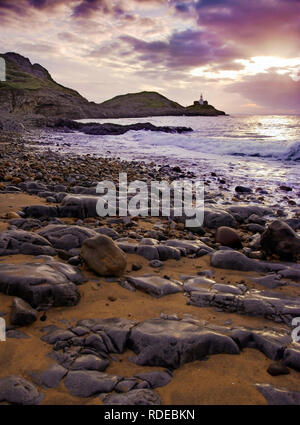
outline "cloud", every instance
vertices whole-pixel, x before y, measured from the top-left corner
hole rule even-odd
[[[230,46],[222,42],[202,31],[186,30],[179,32],[174,32],[167,40],[163,41],[158,40],[149,42],[129,36],[123,36],[119,38],[128,44],[132,48],[132,52],[139,54],[139,60],[147,62],[150,64],[160,64],[172,68],[189,68],[193,67],[221,61],[227,62],[237,56],[237,49]]]
[[[255,55],[262,54],[272,54],[279,51],[286,56],[295,54],[299,50],[300,34],[300,2],[297,0],[253,0],[249,1],[233,0],[198,0],[183,3],[184,7],[181,7],[181,2],[175,3],[175,9],[178,14],[185,15],[188,8],[190,16],[194,17],[198,25],[204,28],[209,32],[217,34],[220,39],[227,40],[237,43],[245,48],[245,55],[251,55],[255,50]]]
[[[275,69],[267,73],[261,73],[256,75],[243,77],[242,81],[231,84],[227,86],[226,91],[234,93],[238,93],[251,102],[267,108],[274,111],[280,111],[285,110],[294,113],[299,113],[300,107],[300,82],[295,81],[288,75],[279,75]]]

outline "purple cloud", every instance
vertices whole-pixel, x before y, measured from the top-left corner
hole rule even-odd
[[[288,74],[280,75],[274,69],[267,73],[262,73],[255,75],[244,77],[242,81],[231,84],[227,86],[226,91],[231,92],[238,93],[250,101],[273,110],[281,111],[284,110],[295,113],[299,113],[300,107],[300,81],[294,81]]]

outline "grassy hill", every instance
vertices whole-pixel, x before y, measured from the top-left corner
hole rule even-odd
[[[137,93],[131,93],[124,95],[117,96],[100,104],[106,116],[117,115],[120,117],[139,117],[155,115],[184,115],[184,107],[160,94],[156,92],[145,91]]]
[[[74,90],[65,87],[54,81],[48,71],[39,64],[32,64],[29,59],[12,52],[0,55],[5,59],[7,74],[5,82],[0,82],[0,113],[2,117],[6,114],[22,117],[27,116],[38,116],[44,119],[59,118],[73,119],[90,118],[113,118],[134,117],[196,115],[219,115],[224,113],[216,110],[213,106],[191,106],[186,108],[156,92],[146,91],[117,96],[100,104],[90,102]]]

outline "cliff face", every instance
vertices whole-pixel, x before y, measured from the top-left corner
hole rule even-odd
[[[40,117],[40,122],[53,118],[77,119],[88,118],[114,118],[131,117],[196,115],[220,115],[224,113],[211,106],[193,106],[186,108],[156,92],[149,92],[133,93],[116,97],[100,104],[90,102],[74,90],[65,87],[55,82],[47,70],[39,64],[32,64],[30,60],[18,54],[10,52],[5,54],[0,54],[6,61],[7,78],[5,82],[0,82],[0,112],[2,116],[7,115],[21,118],[25,116]]]
[[[48,71],[39,64],[32,65],[29,59],[15,53],[0,54],[6,61],[6,82],[0,82],[0,111],[6,113],[10,113],[18,115],[41,115],[46,117],[61,116],[74,119],[88,117],[93,110],[94,104],[90,103],[77,92],[57,84],[52,78]]]

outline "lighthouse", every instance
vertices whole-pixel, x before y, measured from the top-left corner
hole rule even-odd
[[[204,101],[202,93],[201,92],[200,101],[199,99],[199,104],[202,105],[204,104]]]

